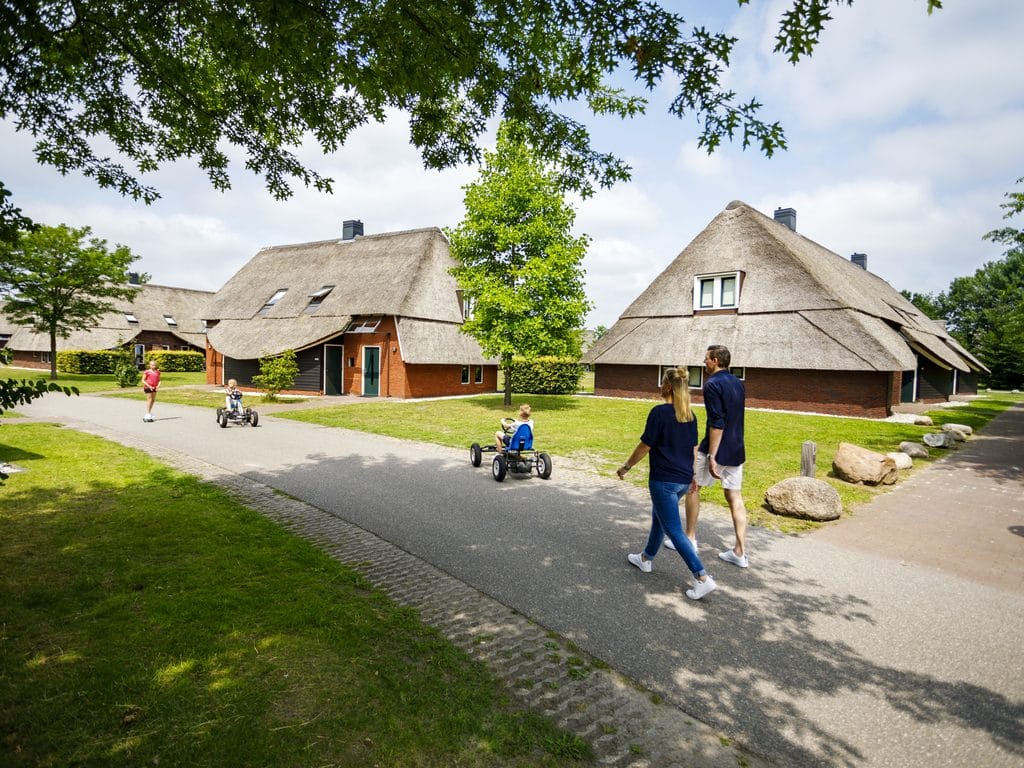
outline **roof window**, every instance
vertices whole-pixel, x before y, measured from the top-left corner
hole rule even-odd
[[[348,333],[374,333],[381,322],[381,318],[367,318],[365,319],[358,319],[351,322],[345,332]]]
[[[132,323],[137,323],[139,322],[137,318],[134,313],[130,312],[124,312],[124,316],[127,322]]]
[[[164,314],[163,316],[168,326],[172,326],[173,327],[177,326],[176,321],[172,315]]]
[[[257,313],[258,316],[266,315],[279,300],[287,293],[287,289],[279,289],[274,293],[260,309]]]
[[[333,289],[335,285],[328,285],[322,287],[317,291],[309,295],[310,300],[305,310],[307,314],[315,312],[320,307],[327,295],[329,295]]]

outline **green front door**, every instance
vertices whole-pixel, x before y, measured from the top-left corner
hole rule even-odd
[[[332,345],[325,345],[324,357],[325,367],[324,393],[328,396],[337,396],[343,394],[342,373],[344,350],[342,346]]]
[[[380,347],[363,347],[363,362],[362,395],[369,397],[379,395],[380,381]]]

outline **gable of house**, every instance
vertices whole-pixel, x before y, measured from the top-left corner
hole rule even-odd
[[[728,345],[735,366],[772,369],[855,371],[898,371],[916,368],[917,354],[924,354],[942,367],[968,373],[985,367],[884,280],[739,201],[731,202],[625,310],[616,323],[584,356],[585,363],[627,365],[699,364],[709,342]],[[701,275],[736,275],[739,298],[734,310],[701,311],[696,305],[695,288]]]

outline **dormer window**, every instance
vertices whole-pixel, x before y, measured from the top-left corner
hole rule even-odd
[[[281,298],[287,293],[287,289],[279,289],[274,293],[260,309],[256,314],[260,316],[266,315]]]
[[[329,295],[333,289],[335,285],[328,285],[309,295],[310,300],[305,310],[305,313],[313,313],[320,307],[327,295]]]
[[[475,302],[461,290],[457,290],[457,299],[461,305],[462,315],[464,320],[468,320],[472,318]]]
[[[733,309],[738,308],[740,283],[738,271],[718,274],[697,276],[694,280],[694,311],[706,310]]]
[[[136,324],[139,322],[137,318],[134,313],[130,312],[124,312],[124,316],[127,322]]]
[[[348,333],[374,333],[381,322],[381,318],[368,318],[366,319],[357,319],[352,321],[345,332]]]
[[[172,315],[165,314],[163,316],[167,325],[172,327],[176,327],[177,325],[176,321]]]

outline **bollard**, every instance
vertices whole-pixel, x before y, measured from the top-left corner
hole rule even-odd
[[[801,476],[814,478],[816,474],[816,443],[812,441],[806,441],[802,443],[801,458]]]

